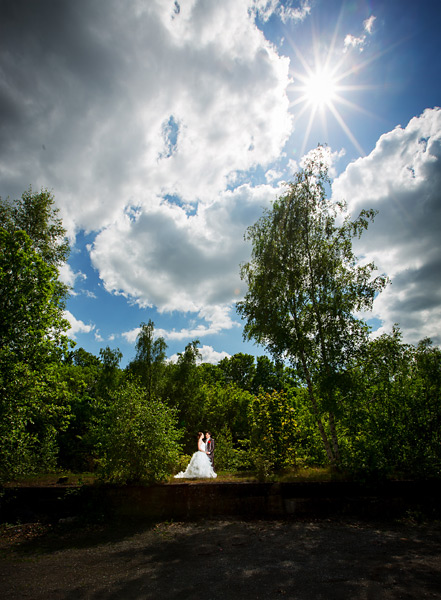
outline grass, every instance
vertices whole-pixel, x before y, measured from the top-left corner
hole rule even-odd
[[[74,473],[63,471],[58,472],[39,474],[24,476],[9,481],[4,484],[7,487],[41,487],[61,485],[65,486],[67,485],[76,486],[93,484],[97,477],[92,473]]]
[[[58,486],[70,486],[93,485],[97,480],[96,475],[92,473],[75,473],[61,471],[53,473],[48,473],[17,478],[6,483],[4,485],[8,487],[35,487]],[[281,472],[269,476],[265,481],[272,482],[319,482],[348,480],[350,478],[343,473],[335,471],[330,467],[309,467],[305,466],[295,469],[287,469]],[[253,471],[239,471],[235,472],[223,471],[219,471],[217,479],[197,480],[192,481],[211,483],[255,483],[259,481],[257,474]],[[189,482],[193,480],[177,480],[171,475],[166,483],[171,484],[176,484],[183,481]]]
[[[344,481],[350,479],[346,474],[336,471],[330,467],[301,467],[297,469],[287,469],[283,471],[269,476],[266,481],[271,482],[313,482]],[[255,483],[260,481],[257,475],[254,471],[241,471],[235,472],[219,471],[217,479],[211,479],[203,480],[208,483],[217,483],[221,482],[228,483]],[[177,483],[177,481],[171,476],[167,483]],[[193,480],[201,483],[202,480]],[[179,480],[188,482],[192,480]]]

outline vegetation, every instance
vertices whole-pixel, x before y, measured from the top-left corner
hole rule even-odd
[[[120,366],[122,356],[119,349],[103,348],[97,357],[68,343],[63,312],[68,290],[58,280],[58,269],[67,258],[69,248],[50,193],[27,191],[19,202],[0,201],[0,482],[42,473],[73,472],[116,483],[168,480],[196,449],[195,433],[210,428],[216,440],[216,468],[222,481],[237,478],[305,478],[343,474],[358,477],[441,477],[441,350],[425,339],[415,346],[403,343],[399,326],[376,339],[370,339],[368,326],[353,315],[361,308],[367,309],[387,281],[383,276],[372,278],[374,265],[359,266],[352,252],[352,238],[362,233],[374,215],[366,210],[354,221],[340,217],[345,208],[326,201],[326,170],[320,162],[309,163],[274,206],[246,233],[253,245],[252,260],[241,268],[249,290],[237,310],[246,319],[245,336],[265,346],[272,357],[239,353],[214,365],[202,363],[196,339],[185,347],[175,363],[166,362],[166,342],[154,336],[154,322],[142,323],[134,358],[124,370]]]
[[[243,301],[238,303],[238,311],[246,320],[244,336],[266,346],[267,350],[277,358],[283,357],[290,361],[307,390],[312,409],[329,461],[337,466],[341,461],[336,416],[339,410],[339,403],[347,372],[355,358],[363,352],[367,343],[368,328],[364,322],[353,315],[358,311],[370,309],[375,295],[384,287],[386,280],[383,276],[372,279],[373,264],[358,265],[352,250],[352,238],[360,235],[374,215],[373,211],[363,211],[355,221],[344,218],[342,225],[337,225],[337,218],[343,216],[345,205],[333,203],[326,198],[327,169],[318,149],[316,157],[307,161],[305,168],[296,175],[287,192],[247,232],[246,238],[253,242],[252,260],[243,266],[241,274],[248,284],[248,290]]]

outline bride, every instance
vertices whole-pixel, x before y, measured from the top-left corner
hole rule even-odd
[[[205,444],[203,440],[203,432],[198,432],[198,451],[194,453],[186,470],[175,475],[175,478],[216,478],[217,476],[212,467],[211,462],[205,451]]]

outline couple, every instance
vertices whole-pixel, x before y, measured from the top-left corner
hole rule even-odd
[[[198,451],[194,453],[186,470],[175,475],[175,478],[215,478],[218,476],[214,471],[214,441],[211,437],[210,432],[206,432],[205,443],[204,440],[204,434],[201,432],[198,433]]]

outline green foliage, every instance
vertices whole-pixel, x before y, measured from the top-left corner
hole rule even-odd
[[[70,326],[63,316],[65,290],[58,280],[58,275],[56,267],[47,263],[33,248],[33,242],[25,232],[19,231],[8,232],[0,229],[0,336],[1,360],[24,361],[35,366],[55,352],[60,345],[68,343],[63,333]]]
[[[119,367],[119,364],[122,358],[122,354],[118,348],[113,350],[108,347],[100,350],[101,367],[98,382],[98,389],[99,395],[105,404],[109,402],[113,392],[118,389],[120,381],[122,380],[123,374]]]
[[[218,365],[225,375],[225,380],[230,383],[234,383],[243,390],[252,391],[253,387],[253,382],[256,368],[254,362],[254,356],[252,355],[242,353],[238,353],[230,357],[222,359]]]
[[[327,464],[327,457],[320,433],[317,424],[316,415],[311,409],[308,399],[308,392],[306,388],[290,388],[287,393],[289,397],[290,404],[294,409],[295,418],[298,426],[297,431],[296,463],[300,466],[302,465],[317,466],[323,466]],[[322,424],[326,432],[329,432],[329,424],[327,421],[325,412],[320,412]]]
[[[437,348],[432,348],[429,340],[425,340],[415,347],[402,343],[400,330],[396,326],[390,335],[385,334],[370,343],[366,350],[364,360],[354,367],[352,385],[343,401],[344,407],[341,430],[343,463],[346,469],[367,475],[398,475],[426,477],[439,477],[441,473],[441,406],[439,400],[441,389],[441,351]]]
[[[184,431],[183,443],[185,452],[189,454],[193,454],[195,444],[194,440],[196,432],[203,430],[207,425],[204,419],[205,407],[205,394],[201,379],[201,372],[198,366],[200,355],[198,348],[199,340],[194,340],[186,346],[183,353],[178,353],[178,358],[176,364],[168,364],[165,373],[165,379],[163,389],[163,398],[165,402],[176,410],[179,425]]]
[[[147,398],[146,390],[135,381],[128,380],[120,385],[111,404],[104,415],[97,432],[100,440],[99,457],[100,467],[99,471],[102,477],[109,481],[121,483],[142,481],[147,482],[166,480],[179,461],[181,432],[177,429],[175,412],[155,398]]]
[[[59,377],[59,364],[68,347],[68,341],[64,333],[70,325],[63,317],[67,288],[58,279],[58,268],[67,257],[69,246],[64,236],[65,232],[54,208],[52,195],[46,191],[35,194],[30,190],[24,193],[20,201],[14,202],[0,200],[0,445],[0,468],[2,478],[54,467],[58,448],[58,434],[66,428],[69,411],[68,390]]]
[[[52,354],[57,347],[67,348],[67,339],[63,334],[70,326],[63,316],[68,289],[58,279],[58,268],[67,258],[69,251],[69,245],[65,237],[65,231],[54,207],[54,199],[48,191],[43,190],[39,193],[33,193],[30,188],[17,202],[4,201],[0,197],[0,348],[9,355],[9,360],[30,362],[35,367],[48,354]]]
[[[75,472],[92,471],[94,467],[95,448],[96,444],[93,427],[97,420],[101,418],[103,402],[99,394],[99,384],[102,367],[99,359],[79,348],[75,353],[74,364],[63,364],[60,368],[60,378],[69,389],[71,417],[67,429],[59,434],[59,465],[64,469]]]
[[[216,470],[235,471],[253,468],[260,481],[310,465],[319,467],[331,462],[360,477],[441,477],[441,350],[427,339],[414,346],[403,343],[400,328],[369,342],[367,326],[353,314],[370,308],[374,296],[386,283],[385,277],[372,278],[374,265],[359,266],[352,252],[352,237],[361,235],[375,214],[364,210],[354,222],[345,217],[345,206],[326,200],[327,170],[318,158],[308,163],[283,195],[246,234],[253,244],[252,260],[241,269],[249,291],[237,310],[246,318],[245,336],[265,345],[276,360],[239,353],[215,365],[201,364],[197,339],[186,346],[174,365],[165,361],[166,344],[162,338],[154,339],[154,323],[142,324],[134,359],[125,372],[120,369],[121,351],[105,347],[97,358],[81,348],[68,352],[67,322],[62,318],[68,289],[58,280],[58,270],[70,250],[50,192],[34,193],[29,189],[18,202],[0,201],[0,481],[56,469],[93,470],[98,463],[100,476],[112,482],[162,481],[186,466],[195,449],[195,432],[210,429],[216,441]],[[181,455],[181,438],[187,455]]]
[[[217,471],[227,471],[234,472],[244,470],[249,470],[252,466],[249,450],[249,440],[240,440],[234,444],[232,433],[226,425],[216,436],[216,460],[215,465]]]
[[[269,471],[295,466],[299,439],[299,429],[294,408],[288,398],[285,392],[277,392],[271,393],[262,393],[255,397],[249,405],[249,417],[251,432],[250,438],[252,459],[258,471],[265,470]]]
[[[241,275],[249,287],[244,299],[237,304],[237,310],[245,320],[244,337],[264,345],[275,358],[288,357],[308,391],[310,400],[330,463],[338,463],[340,459],[335,423],[340,376],[366,343],[368,329],[365,323],[354,316],[356,311],[370,309],[375,295],[384,287],[386,280],[383,276],[372,279],[374,264],[358,265],[352,250],[352,238],[360,236],[374,216],[374,211],[362,211],[356,221],[350,221],[343,203],[334,203],[326,198],[326,186],[329,182],[321,147],[295,177],[294,182],[287,186],[287,193],[276,201],[253,226],[247,228],[246,239],[252,241],[252,260],[242,266]],[[327,435],[319,414],[318,398],[325,402],[328,408],[331,438]],[[344,217],[343,223],[338,226],[338,220]]]
[[[22,362],[17,363],[11,362],[8,371],[0,374],[0,388],[2,392],[0,403],[0,480],[7,480],[15,477],[55,469],[58,451],[58,436],[68,425],[70,416],[69,393],[66,387],[59,379],[58,365],[52,363],[37,371]]]
[[[218,383],[213,385],[204,384],[202,388],[205,400],[203,410],[201,413],[205,427],[217,432],[220,432],[226,428],[230,432],[234,433],[234,441],[244,438],[249,436],[249,426],[247,414],[249,404],[254,396],[247,391],[242,389],[235,384],[222,384]]]
[[[138,378],[147,391],[149,397],[160,395],[160,386],[162,382],[165,367],[166,351],[167,346],[164,339],[161,337],[154,339],[154,324],[152,320],[149,320],[148,324],[142,323],[140,332],[138,335],[136,343],[136,356],[129,364],[127,370]]]
[[[24,231],[32,242],[33,248],[48,265],[59,266],[67,260],[70,251],[69,244],[65,236],[66,232],[58,215],[59,211],[56,207],[53,195],[47,190],[42,189],[39,193],[34,193],[30,187],[22,196],[20,200],[13,201],[0,199],[0,226],[11,233],[19,230]]]

